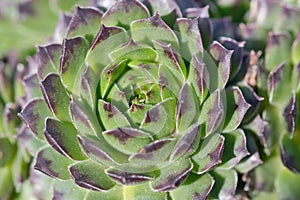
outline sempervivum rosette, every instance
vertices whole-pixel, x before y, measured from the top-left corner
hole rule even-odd
[[[201,40],[210,36],[199,34],[210,31],[198,29],[207,23],[207,15],[201,15],[201,9],[195,10],[199,17],[194,19],[180,18],[181,12],[176,3],[169,0],[165,7],[158,1],[151,1],[147,3],[152,15],[146,6],[136,0],[121,0],[116,3],[103,14],[95,8],[77,8],[69,24],[66,37],[61,44],[52,44],[38,47],[38,72],[26,86],[35,92],[40,85],[42,96],[36,93],[36,98],[29,102],[20,114],[40,143],[45,145],[37,152],[35,168],[56,179],[53,186],[53,195],[55,199],[202,199],[209,197],[223,199],[235,197],[238,178],[236,170],[246,172],[256,165],[257,160],[252,156],[241,163],[242,159],[249,155],[246,145],[246,138],[242,129],[238,128],[250,106],[245,100],[241,91],[231,80],[231,85],[227,87],[227,82],[238,73],[242,60],[241,50],[242,45],[228,38],[223,38],[223,43],[238,51],[228,50],[217,42],[212,42],[206,53]]]

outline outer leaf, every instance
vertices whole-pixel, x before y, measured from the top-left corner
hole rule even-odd
[[[295,174],[287,170],[286,168],[282,168],[282,169],[275,184],[276,187],[279,192],[279,195],[278,195],[280,199],[296,199],[299,197],[300,193],[298,185],[299,185],[300,181],[300,176],[299,174]]]
[[[123,198],[123,194],[121,192],[124,186],[116,186],[114,187],[108,191],[104,192],[93,191],[89,191],[88,195],[86,196],[86,200],[93,200],[97,199],[106,200],[119,200]]]
[[[288,134],[285,134],[282,139],[280,147],[281,153],[281,158],[284,165],[289,169],[295,173],[300,173],[300,160],[299,156],[300,150],[299,144],[300,138],[298,135],[296,135],[291,139],[290,139]]]
[[[201,105],[204,101],[208,93],[209,83],[209,76],[206,64],[203,62],[199,55],[195,54],[192,57],[192,59],[190,65],[190,73],[189,71],[188,81],[193,87],[199,100],[199,102]]]
[[[162,138],[169,135],[175,131],[175,100],[171,98],[170,98],[163,101],[155,106],[147,112],[145,117],[141,125],[141,129],[146,131],[150,133],[156,137],[157,138]]]
[[[222,163],[220,167],[218,168],[229,169],[233,167],[239,163],[245,156],[249,155],[246,144],[246,137],[242,129],[237,129],[234,131],[223,135],[225,139],[224,148],[222,158]]]
[[[106,141],[116,149],[126,154],[130,154],[138,152],[139,150],[151,142],[152,140],[149,134],[146,133],[139,130],[130,128],[124,128],[118,128],[113,130],[109,130],[102,133]]]
[[[91,161],[82,161],[84,162],[79,162],[74,164],[70,166],[69,170],[75,183],[81,187],[92,190],[99,191],[105,191],[111,189],[115,184],[106,174],[104,170],[104,167]]]
[[[215,181],[214,180],[208,173],[195,177],[195,181],[194,181],[191,183],[184,184],[174,190],[170,192],[172,199],[176,200],[187,199],[202,200],[206,199],[211,190],[213,186]],[[197,175],[191,175],[191,177],[192,177]],[[189,177],[188,176],[187,183],[189,179]]]
[[[261,164],[262,162],[261,158],[260,157],[258,152],[256,152],[254,153],[244,161],[240,162],[235,168],[238,172],[242,173],[246,173],[250,171],[254,168]]]
[[[65,86],[69,90],[74,94],[78,95],[79,97],[79,90],[81,74],[82,74],[85,68],[85,59],[87,52],[88,48],[88,44],[87,40],[82,37],[74,37],[76,38],[68,39],[64,39],[63,44],[63,50],[61,59],[60,70],[62,81]]]
[[[198,103],[193,90],[186,82],[182,87],[179,94],[177,106],[176,121],[177,131],[179,132],[187,130],[193,123],[194,121],[198,116],[197,116],[199,112],[198,109]]]
[[[218,199],[222,200],[229,199],[235,199],[236,189],[238,181],[237,173],[233,170],[225,170],[217,169],[213,171],[213,176],[216,182],[212,191],[212,193],[218,194],[215,196],[218,196]]]
[[[132,21],[140,19],[149,17],[149,15],[150,15],[148,10],[143,4],[136,0],[120,0],[115,3],[103,16],[102,23],[107,26],[121,26],[125,28],[128,28]]]
[[[94,110],[96,107],[96,94],[95,92],[97,88],[99,81],[95,73],[89,65],[82,74],[81,77],[81,83],[80,92],[81,96],[89,103]]]
[[[214,60],[218,62],[218,87],[222,89],[224,88],[226,84],[229,79],[230,72],[231,66],[231,59],[233,52],[233,50],[228,50],[221,45],[221,44],[217,42],[213,42],[213,43],[211,46],[209,51],[212,56],[214,59]]]
[[[81,188],[74,184],[72,180],[63,181],[59,180],[55,180],[53,186],[53,194],[52,199],[55,200],[67,200],[71,199],[76,200],[80,200],[84,199],[85,195],[86,195],[87,191]]]
[[[203,105],[200,115],[199,120],[200,123],[206,122],[206,136],[210,134],[216,130],[220,125],[223,119],[224,115],[224,111],[222,99],[220,90],[219,89],[210,95],[210,96],[205,102]]]
[[[39,79],[42,80],[49,74],[52,73],[58,73],[60,64],[59,65],[62,48],[63,47],[59,44],[48,44],[50,45],[43,46],[39,46],[37,49],[37,55],[38,73]]]
[[[155,192],[150,189],[148,183],[146,183],[144,184],[135,185],[131,186],[127,186],[123,188],[123,198],[126,199],[136,199],[134,200],[141,199],[139,200],[145,199],[149,200],[166,199],[167,194],[162,192]]]
[[[203,50],[202,41],[198,24],[198,18],[190,19],[183,18],[179,18],[178,20],[177,18],[176,24],[178,27],[179,32],[180,48],[180,55],[186,60],[190,61],[192,58],[192,56],[196,55],[202,58],[203,54]]]
[[[70,175],[68,171],[68,167],[72,162],[72,161],[58,153],[54,149],[50,147],[46,147],[46,148],[41,149],[38,153],[36,157],[36,162],[34,166],[34,169],[38,170],[44,173],[49,176],[56,178],[62,179],[63,180],[70,179]]]
[[[124,163],[128,160],[128,156],[120,152],[115,149],[103,139],[100,139],[94,136],[86,136],[88,137],[82,136],[78,136],[78,139],[81,146],[88,157],[106,166],[112,166],[118,164]]]
[[[193,166],[192,162],[188,159],[180,159],[173,162],[168,165],[168,166],[161,169],[160,174],[156,179],[151,182],[151,187],[152,187],[154,191],[168,191],[176,188],[180,186],[184,181],[191,170],[192,170]]]
[[[14,156],[15,152],[14,147],[7,138],[1,138],[0,141],[0,167],[2,167],[10,163]]]
[[[45,101],[47,104],[50,110],[54,113],[56,117],[63,121],[70,122],[71,118],[69,112],[69,96],[67,92],[60,79],[60,76],[56,74],[49,74],[41,83],[41,88]]]
[[[97,76],[101,74],[103,68],[111,62],[108,56],[109,53],[117,47],[122,44],[123,44],[128,41],[128,37],[126,34],[124,29],[117,27],[107,27],[103,25],[102,24],[99,31],[97,34],[94,39],[92,43],[86,60],[91,67],[94,71]]]
[[[102,13],[102,12],[96,9],[92,8],[82,8],[78,6],[77,6],[74,14],[72,18],[68,27],[67,33],[67,37],[70,38],[80,35],[83,36],[90,35],[94,36],[96,33],[98,29],[98,27],[101,21]]]
[[[287,106],[284,110],[283,115],[284,116],[287,130],[290,134],[291,138],[293,136],[295,129],[296,124],[297,112],[296,96],[294,92],[293,91],[292,98],[291,97],[290,101]]]
[[[204,139],[204,140],[201,145],[199,152],[192,156],[192,160],[196,163],[196,165],[193,170],[198,174],[202,174],[214,167],[218,164],[221,163],[221,159],[224,146],[224,138],[222,135],[218,134],[213,134],[215,135],[211,135]]]
[[[267,133],[267,121],[263,120],[259,115],[257,115],[254,120],[250,121],[252,122],[243,127],[246,129],[252,131],[258,138],[261,144],[266,148],[268,144],[267,143],[268,136]]]
[[[126,127],[126,126],[130,127],[130,125],[128,121],[124,115],[114,106],[110,103],[108,103],[102,100],[99,100],[98,103],[98,109],[101,121],[103,125],[106,130],[109,130],[121,127]]]
[[[226,104],[227,102],[226,113],[225,122],[223,132],[229,132],[234,130],[239,126],[243,119],[247,111],[250,107],[251,105],[246,102],[241,91],[238,87],[234,86],[232,87],[227,89],[226,92]]]
[[[45,132],[44,130],[45,137],[50,145],[58,152],[63,155],[69,158],[71,158],[77,160],[82,160],[86,159],[86,158],[82,152],[78,143],[77,138],[77,131],[73,126],[73,125],[61,122],[54,119],[48,118],[46,119]]]
[[[53,115],[49,110],[44,100],[38,98],[31,101],[26,105],[20,113],[19,115],[26,123],[34,134],[36,136],[40,139],[44,139],[44,133],[43,135],[45,125],[44,123],[46,118],[49,117],[53,116]]]
[[[88,134],[101,135],[102,130],[99,124],[96,114],[93,110],[87,103],[88,102],[80,101],[76,100],[75,98],[71,97],[70,105],[70,109],[72,117],[72,121],[74,125],[79,132],[83,134]]]
[[[163,42],[167,44],[171,44],[176,50],[178,47],[178,40],[175,34],[165,22],[163,21],[158,13],[157,12],[154,16],[144,19],[137,20],[131,23],[130,27],[132,38],[134,41],[144,43],[149,45],[152,46],[152,41],[154,40]]]
[[[196,124],[192,126],[186,131],[186,132],[178,141],[170,157],[170,160],[176,160],[180,158],[181,157],[185,157],[185,156],[193,154],[196,151],[199,146],[200,140],[200,130],[201,126],[200,124]]]

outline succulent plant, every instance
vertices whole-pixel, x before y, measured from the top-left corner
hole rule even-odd
[[[224,199],[233,198],[237,194],[244,195],[237,189],[239,172],[244,174],[260,163],[259,155],[251,141],[247,141],[243,130],[240,125],[256,118],[247,110],[254,109],[245,99],[254,99],[251,104],[255,105],[259,99],[251,89],[234,81],[246,59],[242,53],[243,45],[229,38],[222,38],[222,44],[215,41],[211,43],[211,25],[206,8],[181,9],[173,0],[166,1],[164,5],[159,1],[119,0],[104,13],[95,7],[77,7],[66,31],[66,35],[62,43],[54,43],[37,47],[37,73],[27,77],[24,81],[26,92],[33,98],[21,111],[20,116],[27,124],[34,136],[23,137],[22,142],[32,149],[32,153],[37,152],[34,168],[56,179],[53,185],[53,199],[198,199],[215,198]],[[187,17],[197,17],[192,19],[182,17],[182,12]]]

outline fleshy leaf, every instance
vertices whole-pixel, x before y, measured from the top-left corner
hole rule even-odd
[[[163,99],[166,99],[170,97],[178,97],[179,92],[182,84],[179,78],[175,76],[174,76],[167,66],[163,64],[162,63],[159,67],[159,84]]]
[[[202,200],[206,199],[210,192],[215,182],[213,178],[207,173],[206,174],[200,175],[190,175],[192,180],[192,178],[196,179],[192,182],[188,183],[190,177],[187,178],[187,183],[182,185],[174,190],[170,192],[172,199],[176,200],[187,199]]]
[[[214,176],[215,183],[211,193],[218,197],[218,199],[224,200],[227,199],[234,199],[236,194],[236,189],[238,181],[238,177],[236,171],[232,170],[219,169],[215,169],[212,174],[213,178]]]
[[[225,169],[229,169],[233,167],[241,161],[245,156],[249,155],[246,144],[246,137],[242,129],[237,129],[229,133],[223,134],[224,138],[225,138],[224,147],[222,158],[222,163],[219,168]]]
[[[176,24],[178,27],[179,32],[180,36],[179,35],[180,47],[180,55],[186,60],[190,61],[194,55],[198,55],[201,59],[203,55],[203,50],[202,41],[199,28],[198,25],[198,18],[190,19],[183,18],[179,18],[178,20],[177,18]]]
[[[159,59],[158,60],[161,64],[166,65],[174,76],[177,77],[182,83],[185,79],[186,73],[186,69],[185,64],[183,60],[177,52],[173,49],[171,45],[163,42],[153,40],[153,42],[154,46],[157,51]]]
[[[287,129],[287,130],[290,134],[291,138],[293,136],[295,129],[296,124],[297,112],[296,96],[294,92],[293,91],[292,98],[291,97],[290,101],[287,106],[284,110],[283,115],[284,116]]]
[[[126,126],[130,127],[130,125],[127,119],[115,106],[110,103],[106,102],[102,100],[99,100],[98,103],[98,109],[101,121],[103,125],[106,130],[109,130],[121,127],[126,127]]]
[[[48,44],[50,45],[43,46],[39,46],[37,49],[37,55],[38,73],[39,79],[42,80],[49,74],[52,73],[59,73],[60,59],[62,48],[63,47],[59,44]]]
[[[40,89],[38,75],[36,74],[32,74],[32,75],[24,77],[23,79],[23,83],[25,91],[26,98],[28,99],[32,99],[40,97],[42,97],[42,93]]]
[[[53,184],[53,197],[52,195],[53,200],[66,200],[71,199],[75,200],[84,199],[86,195],[86,190],[83,189],[74,184],[75,183],[71,180],[55,180]]]
[[[154,191],[169,191],[178,187],[182,184],[188,175],[191,170],[192,170],[193,166],[192,162],[188,159],[179,159],[167,166],[161,169],[160,174],[156,179],[151,182],[151,186]]]
[[[262,161],[260,157],[258,152],[253,153],[250,157],[249,157],[235,166],[235,169],[240,173],[246,173],[250,171],[262,163]]]
[[[69,111],[69,96],[66,89],[65,88],[62,83],[59,75],[51,73],[39,84],[41,84],[41,88],[45,101],[47,104],[50,110],[54,113],[56,117],[63,121],[70,122],[71,120],[70,114]]]
[[[292,172],[285,168],[282,168],[282,169],[277,177],[278,177],[275,183],[275,186],[279,194],[278,193],[277,198],[282,199],[296,199],[298,198],[300,194],[299,187],[298,187],[300,183],[300,175]]]
[[[298,135],[296,135],[291,139],[290,139],[288,134],[285,134],[282,139],[281,143],[280,147],[281,145],[280,151],[281,149],[281,158],[284,165],[289,169],[295,173],[300,173],[300,160],[299,156],[300,150],[299,144],[300,138]]]
[[[106,96],[114,82],[122,75],[124,74],[124,71],[126,67],[127,62],[126,60],[122,60],[122,61],[115,63],[113,63],[109,65],[103,69],[100,81],[100,92],[103,99]]]
[[[216,130],[220,125],[223,119],[224,115],[224,107],[220,90],[218,89],[210,95],[210,97],[204,102],[203,107],[201,111],[199,121],[202,123],[206,122],[206,136],[210,134]]]
[[[214,134],[205,138],[201,145],[199,152],[192,156],[192,160],[196,163],[196,165],[193,170],[194,171],[198,174],[202,174],[206,172],[217,165],[217,164],[221,163],[221,158],[223,151],[225,138],[222,135],[218,134]]]
[[[107,27],[103,25],[102,24],[99,31],[97,34],[94,39],[92,43],[86,59],[87,63],[89,64],[97,76],[100,75],[104,67],[111,63],[111,62],[108,56],[110,52],[120,45],[123,44],[128,41],[128,37],[126,33],[125,34],[125,30],[119,27]]]
[[[119,128],[112,130],[108,130],[102,133],[106,141],[116,149],[126,154],[129,154],[136,153],[142,148],[148,144],[151,143],[152,140],[149,134],[136,129],[123,127],[125,128]]]
[[[10,163],[14,156],[15,152],[14,147],[7,138],[0,138],[0,167],[2,167]]]
[[[297,6],[288,6],[284,4],[282,5],[280,5],[281,11],[277,18],[273,21],[275,22],[273,30],[274,29],[275,32],[280,32],[287,31],[293,34],[294,35],[296,35],[299,30],[300,22],[300,12]],[[289,23],[292,22],[294,23]]]
[[[146,113],[146,115],[141,125],[141,129],[146,131],[150,133],[156,137],[157,139],[162,138],[171,134],[175,131],[175,109],[176,103],[175,99],[169,98],[156,105]]]
[[[161,165],[168,157],[173,149],[175,145],[175,140],[171,139],[160,139],[162,140],[157,140],[143,147],[139,152],[134,154],[130,156],[129,160],[130,162],[143,167]]]
[[[49,110],[44,100],[37,98],[38,99],[34,99],[27,104],[20,113],[19,116],[23,119],[30,129],[34,134],[36,136],[40,139],[44,139],[44,133],[43,135],[45,124],[45,119],[48,117],[54,116],[53,115]]]
[[[109,93],[108,94],[106,99],[114,105],[123,113],[124,113],[128,110],[128,106],[129,104],[127,100],[125,92],[121,91],[121,90],[117,84],[113,84],[112,88],[111,88]]]
[[[200,130],[201,126],[200,124],[196,124],[192,126],[186,131],[186,132],[178,141],[170,157],[170,161],[178,159],[181,157],[189,156],[195,152],[199,146],[200,140]]]
[[[146,113],[153,107],[150,105],[144,104],[132,103],[130,107],[127,111],[126,114],[128,114],[129,117],[132,122],[138,126],[142,123],[143,120],[146,115]]]
[[[34,166],[34,169],[38,170],[44,173],[49,176],[65,180],[70,179],[70,175],[68,171],[68,167],[72,162],[72,161],[58,153],[54,149],[50,147],[46,147],[46,148],[40,150],[37,155],[36,158],[36,162]]]
[[[175,34],[167,24],[163,21],[158,13],[155,14],[155,15],[149,18],[137,20],[131,23],[130,27],[132,38],[134,41],[144,43],[153,46],[152,43],[153,40],[163,42],[167,44],[171,44],[173,48],[177,49],[178,47],[178,40]]]
[[[143,4],[136,0],[120,0],[115,3],[110,9],[105,12],[103,16],[102,23],[106,26],[119,26],[123,27],[127,29],[128,28],[132,21],[140,19],[149,17],[149,15],[150,15],[148,10]]]
[[[45,137],[50,145],[58,152],[63,155],[69,158],[71,158],[77,160],[82,160],[86,159],[86,158],[82,152],[78,143],[77,138],[77,131],[73,126],[73,125],[61,122],[54,119],[48,118],[46,119],[45,132],[44,130]]]
[[[80,144],[87,156],[103,165],[107,166],[111,166],[116,164],[120,164],[126,162],[129,158],[124,154],[116,150],[103,139],[99,139],[98,137],[92,136],[78,136],[78,139]]]
[[[60,67],[61,78],[63,83],[69,91],[79,96],[79,91],[78,89],[80,85],[81,74],[82,74],[85,68],[85,59],[89,45],[87,41],[87,40],[82,37],[74,37],[76,38],[68,39],[64,39],[63,44],[63,48]]]
[[[102,13],[98,10],[94,8],[88,7],[90,8],[82,8],[78,6],[77,6],[74,14],[69,24],[67,32],[67,37],[70,38],[80,35],[83,36],[89,35],[93,36],[97,33],[98,27],[101,21]]]
[[[91,190],[98,191],[106,191],[112,188],[115,184],[106,174],[105,172],[105,168],[102,166],[93,162],[94,161],[83,161],[74,164],[70,166],[69,170],[73,179],[75,183],[81,187]]]
[[[15,135],[17,131],[16,127],[18,127],[20,123],[21,122],[19,117],[16,115],[20,112],[21,108],[20,105],[19,105],[15,103],[8,103],[5,105],[4,112],[4,128],[7,139],[8,137],[13,144],[14,140],[14,135]]]
[[[287,62],[285,63],[289,64],[291,60],[291,40],[290,36],[286,33],[277,34],[271,33],[269,33],[269,37],[267,47],[266,49],[265,64],[267,70],[272,71],[279,66],[282,62]]]
[[[93,200],[97,199],[106,200],[119,200],[123,198],[123,193],[121,192],[124,187],[125,186],[119,186],[117,185],[115,186],[109,190],[105,192],[91,191],[90,190],[85,198],[85,200]]]
[[[113,168],[106,170],[106,173],[110,178],[123,185],[130,185],[139,184],[153,179],[153,174],[152,177],[150,173],[139,173],[125,172],[113,169]]]
[[[182,87],[179,94],[177,106],[176,119],[177,131],[179,132],[187,130],[193,123],[196,118],[198,117],[197,114],[199,113],[198,108],[198,103],[193,90],[189,85],[190,84],[185,83]]]
[[[192,55],[192,59],[190,65],[190,73],[189,71],[188,81],[194,89],[197,96],[198,96],[199,102],[201,104],[202,104],[206,97],[208,93],[209,83],[209,76],[206,64],[203,61],[197,54]]]
[[[109,55],[112,61],[128,59],[128,60],[147,61],[152,62],[156,61],[157,57],[156,52],[151,48],[147,46],[140,44],[135,43],[133,40],[130,40],[130,41],[124,44],[119,48],[111,52]]]
[[[144,184],[135,185],[131,185],[123,187],[123,198],[126,199],[145,199],[149,200],[166,199],[167,194],[163,192],[155,192],[150,189],[148,183],[144,183]]]
[[[233,52],[233,50],[228,50],[219,43],[217,42],[213,42],[213,43],[211,46],[209,51],[212,56],[217,63],[218,67],[218,79],[217,77],[218,83],[218,87],[221,89],[223,89],[229,79],[231,66],[231,59]]]
[[[272,104],[279,105],[279,107],[287,105],[290,100],[291,96],[291,81],[290,79],[291,75],[291,71],[290,66],[284,63],[281,63],[275,70],[270,72],[269,79],[269,102]]]
[[[239,126],[243,119],[247,111],[250,107],[251,105],[246,102],[241,91],[238,87],[234,86],[233,87],[227,88],[226,91],[226,101],[227,105],[226,110],[225,124],[224,125],[223,132],[230,132],[234,130]]]
[[[79,132],[83,134],[88,134],[101,135],[102,130],[99,124],[96,114],[87,102],[83,101],[79,101],[72,97],[71,98],[70,104],[70,108],[72,119],[72,121],[74,125]]]
[[[95,73],[94,72],[89,65],[82,74],[81,77],[81,84],[80,91],[81,97],[82,97],[90,104],[93,109],[95,109],[96,99],[96,94],[95,92],[97,88],[98,83],[99,83]]]
[[[293,64],[296,65],[299,63],[300,59],[300,31],[298,31],[297,35],[294,41],[293,42],[291,51]]]

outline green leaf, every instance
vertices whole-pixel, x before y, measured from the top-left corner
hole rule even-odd
[[[81,97],[87,101],[91,106],[95,111],[96,107],[96,91],[99,81],[95,73],[91,67],[89,65],[81,75],[81,79],[80,92]]]
[[[87,190],[85,190],[81,188],[74,184],[75,183],[71,180],[55,180],[53,184],[53,193],[52,197],[53,199],[68,200],[70,199],[75,200],[82,200],[86,196]]]
[[[199,110],[199,105],[193,90],[189,85],[190,84],[185,83],[182,87],[179,94],[177,106],[176,119],[176,127],[178,132],[181,132],[186,130],[193,124],[195,120],[198,116]]]
[[[109,56],[112,61],[123,60],[125,59],[137,61],[146,61],[153,62],[157,60],[157,56],[155,51],[151,48],[145,45],[135,43],[133,40],[130,40],[130,41],[124,44],[119,48],[118,48],[110,53]]]
[[[163,191],[163,192],[172,190],[180,186],[184,181],[190,172],[192,170],[193,166],[192,162],[188,159],[179,159],[174,162],[172,162],[168,165],[160,170],[160,175],[150,183],[151,187],[154,191]]]
[[[159,67],[159,84],[161,92],[162,98],[165,99],[172,97],[173,97],[177,98],[179,94],[180,89],[182,85],[182,83],[178,77],[174,76],[167,66],[163,64],[162,63]]]
[[[99,98],[98,105],[98,109],[101,121],[103,125],[106,130],[109,130],[122,127],[130,127],[130,125],[127,119],[115,106],[110,103],[104,101],[100,99]]]
[[[15,149],[14,147],[7,138],[0,138],[0,167],[2,167],[9,164],[15,155]]]
[[[233,170],[229,170],[215,169],[212,174],[213,178],[214,176],[215,183],[211,193],[218,197],[220,199],[234,199],[236,194],[236,189],[238,181],[237,173]]]
[[[99,24],[101,21],[102,13],[100,10],[93,8],[90,7],[84,8],[77,6],[74,14],[69,24],[67,32],[67,36],[68,38],[72,38],[76,36],[85,36],[90,35],[94,36],[97,33]]]
[[[106,141],[112,146],[116,149],[123,153],[128,154],[136,153],[141,149],[152,141],[150,134],[141,131],[136,129],[123,127],[125,128],[118,128],[120,127],[116,128],[118,129],[108,130],[102,133]]]
[[[158,41],[163,42],[167,44],[171,44],[173,48],[178,49],[179,43],[177,38],[175,34],[169,26],[162,20],[160,16],[156,13],[154,16],[144,19],[137,20],[132,22],[130,25],[131,34],[134,41],[139,42],[153,46],[152,41]]]
[[[206,174],[200,175],[191,175],[188,177],[186,182],[178,188],[170,192],[170,194],[173,200],[190,199],[206,199],[211,190],[213,186],[215,181],[214,180],[207,172]],[[193,182],[189,182],[190,177],[195,179]]]
[[[70,166],[69,170],[75,183],[81,187],[91,190],[100,191],[106,191],[112,188],[115,184],[106,174],[104,170],[106,169],[102,166],[93,162],[88,160],[89,161],[84,161],[76,163]]]
[[[77,131],[73,126],[72,124],[64,123],[54,119],[48,118],[47,117],[45,124],[45,132],[44,130],[45,137],[50,145],[58,152],[63,155],[69,158],[71,158],[75,160],[82,160],[86,159],[85,155],[82,152],[78,143],[77,138]]]
[[[68,171],[68,166],[73,162],[61,154],[60,154],[51,147],[48,147],[41,149],[36,156],[36,161],[34,165],[34,169],[38,170],[51,177],[58,178],[64,180],[71,179],[70,175]]]
[[[69,96],[66,89],[62,83],[59,75],[51,73],[41,82],[41,88],[45,101],[47,104],[50,110],[54,113],[56,117],[62,121],[69,122],[71,122],[71,119],[69,109]]]
[[[71,97],[70,106],[71,115],[72,117],[72,121],[74,125],[79,132],[84,135],[87,134],[101,135],[102,131],[102,130],[98,121],[96,114],[93,109],[87,102],[78,100],[73,97]]]
[[[281,158],[284,165],[289,169],[295,173],[299,173],[300,175],[300,160],[299,156],[300,150],[300,138],[297,133],[293,138],[289,138],[289,134],[285,134],[282,139],[281,142],[280,148],[281,152]]]
[[[299,31],[294,41],[293,42],[291,51],[293,64],[296,65],[300,62],[300,31]]]
[[[143,4],[136,0],[122,0],[118,1],[109,9],[107,11],[103,16],[102,23],[106,26],[120,26],[125,28],[128,29],[132,21],[140,19],[149,17],[149,15],[150,15],[148,10]]]
[[[111,62],[108,56],[110,52],[117,48],[119,45],[123,44],[128,41],[128,36],[123,28],[117,27],[107,27],[103,25],[102,24],[99,31],[97,34],[94,39],[92,43],[86,59],[87,62],[91,67],[98,77],[101,73],[104,67],[111,63]]]
[[[224,142],[225,138],[222,135],[218,134],[213,134],[203,139],[199,152],[192,156],[192,159],[196,165],[195,166],[193,170],[194,171],[198,174],[202,174],[210,170],[214,167],[221,162],[222,153],[224,148]]]
[[[53,115],[49,110],[44,100],[39,98],[35,99],[34,99],[27,104],[20,113],[19,115],[23,120],[28,125],[30,129],[34,134],[36,136],[40,139],[43,139],[44,137],[45,119],[48,117],[52,117]]]
[[[155,192],[151,190],[148,183],[146,183],[142,184],[129,186],[123,186],[123,199],[128,199],[128,200],[132,199],[137,200],[155,200],[166,199],[166,196],[167,194],[163,192]]]
[[[225,123],[224,125],[223,132],[229,132],[233,131],[239,126],[243,119],[246,113],[250,107],[251,105],[246,102],[241,91],[238,87],[234,86],[233,87],[227,88],[226,91],[226,104],[227,102],[226,111]]]
[[[199,28],[198,23],[198,18],[191,19],[183,18],[179,18],[176,22],[179,32],[180,50],[180,54],[184,59],[189,61],[192,59],[193,55],[200,56],[198,57],[203,58],[203,49],[201,37]]]
[[[236,164],[235,168],[239,173],[246,173],[250,171],[259,165],[263,163],[263,162],[260,157],[258,152],[253,153],[250,157],[249,157],[244,160],[237,165]]]
[[[300,183],[300,175],[298,174],[293,173],[285,168],[282,168],[277,179],[275,183],[275,186],[279,194],[278,195],[280,199],[296,199],[298,198],[300,194],[299,187],[298,187]]]
[[[144,120],[143,120],[140,128],[150,133],[155,137],[159,139],[167,136],[171,134],[175,131],[175,109],[176,103],[175,99],[171,98],[169,98],[156,105],[146,113]]]
[[[9,167],[1,167],[0,170],[0,194],[1,198],[6,199],[10,199],[10,195],[14,192],[14,187],[12,179],[11,171]]]
[[[82,37],[74,37],[76,38],[68,39],[64,39],[63,44],[63,48],[60,67],[61,78],[63,83],[69,91],[79,96],[79,91],[81,75],[83,72],[85,68],[85,59],[89,46],[89,44],[87,40]]]
[[[90,190],[85,199],[86,200],[93,200],[97,199],[106,200],[119,200],[123,198],[122,188],[124,188],[124,186],[115,185],[117,186],[115,186],[109,190],[105,192],[91,191]]]

